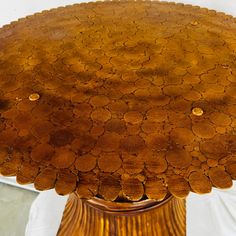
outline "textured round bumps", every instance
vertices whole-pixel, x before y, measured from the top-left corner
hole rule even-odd
[[[95,2],[79,4],[37,14],[13,23],[0,29],[0,163],[0,173],[7,176],[17,175],[17,181],[22,184],[34,182],[36,188],[40,190],[55,188],[58,194],[64,195],[76,191],[79,197],[86,198],[97,196],[113,201],[119,199],[133,201],[138,201],[146,197],[162,201],[168,193],[183,199],[191,191],[201,194],[210,192],[212,186],[220,188],[229,188],[236,177],[236,134],[236,67],[234,60],[236,48],[235,21],[232,17],[217,13],[211,14],[205,9],[178,4],[155,1],[125,1],[123,2]]]

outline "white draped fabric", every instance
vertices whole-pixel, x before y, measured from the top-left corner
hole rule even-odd
[[[58,196],[55,191],[56,190],[51,190],[40,193],[33,203],[30,210],[29,218],[28,223],[26,229],[25,236],[56,236],[57,231],[59,227],[63,212],[67,200],[67,196]]]
[[[236,236],[236,183],[233,188],[229,190],[221,190],[213,189],[212,193],[205,195],[199,195],[191,193],[187,200],[187,236]],[[56,194],[54,190],[49,190],[51,191],[42,192],[34,202],[31,209],[25,236],[55,236],[58,229],[63,212],[64,207],[66,203],[67,197],[61,197]],[[83,2],[76,0],[39,1],[25,0],[9,0],[0,2],[0,26],[1,26],[19,18],[42,10],[74,3]],[[170,2],[179,2],[196,5],[225,12],[232,15],[236,16],[236,4],[235,0],[173,0]]]
[[[191,193],[187,199],[187,236],[236,236],[236,183],[235,181],[233,188],[226,190],[213,189],[210,194],[202,195]],[[32,205],[26,230],[25,236],[55,236],[59,227],[67,197],[58,196],[54,190],[48,190],[50,191],[43,192],[38,196]]]
[[[187,199],[187,236],[236,236],[236,182],[234,182],[233,188],[225,190],[220,190],[214,188],[210,194],[203,195],[199,195],[191,193]]]

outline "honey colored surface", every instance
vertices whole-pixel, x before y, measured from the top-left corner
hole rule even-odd
[[[153,201],[151,200],[145,200],[137,203],[139,204],[143,204],[143,208],[135,210],[131,208],[135,206],[135,203],[113,203],[117,208],[111,210],[109,207],[110,202],[105,201],[104,205],[100,202],[97,203],[102,205],[97,205],[91,202],[78,198],[76,194],[71,194],[68,199],[63,215],[60,227],[57,233],[57,236],[62,236],[66,235],[75,236],[84,236],[88,235],[105,236],[109,236],[113,235],[120,236],[151,236],[149,235],[158,236],[186,236],[186,208],[185,199],[178,199],[173,197],[161,203],[158,203],[158,207],[148,205],[143,202],[147,201]],[[124,206],[127,204],[131,204],[128,206]],[[116,211],[120,207],[120,211]],[[102,206],[102,209],[98,208]],[[130,210],[124,210],[128,208]]]
[[[112,201],[125,198],[134,202],[146,197],[159,200],[164,199],[168,191],[176,197],[183,198],[191,191],[202,194],[210,192],[212,187],[229,188],[236,177],[236,20],[230,16],[189,5],[153,2],[146,2],[107,2],[85,3],[43,12],[3,27],[0,32],[0,174],[8,176],[17,176],[17,181],[22,184],[34,183],[36,188],[40,190],[55,188],[58,194],[68,194],[74,191],[82,198],[89,198],[96,195]]]

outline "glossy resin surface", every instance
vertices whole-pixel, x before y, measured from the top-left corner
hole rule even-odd
[[[16,175],[19,183],[24,184],[34,182],[36,188],[40,190],[55,188],[58,193],[63,195],[76,191],[81,198],[89,198],[96,196],[113,201],[122,199],[136,201],[146,198],[162,201],[168,192],[177,197],[184,198],[191,191],[198,193],[209,193],[212,187],[229,188],[236,177],[236,21],[233,17],[189,5],[155,2],[125,2],[106,2],[86,3],[55,9],[27,17],[4,27],[0,31],[0,174],[8,176]]]

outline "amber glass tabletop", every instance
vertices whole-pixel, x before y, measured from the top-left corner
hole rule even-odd
[[[3,27],[0,31],[0,174],[7,176],[17,176],[18,183],[23,184],[34,183],[35,189],[42,190],[54,188],[59,195],[70,194],[78,199],[88,199],[87,204],[99,206],[100,211],[104,211],[104,204],[109,203],[108,209],[114,209],[112,201],[127,207],[137,206],[141,202],[148,204],[155,202],[177,201],[185,198],[190,191],[201,194],[209,193],[212,187],[229,188],[236,177],[236,19],[227,15],[203,8],[180,4],[144,1],[115,1],[84,3],[50,10],[24,18]]]

